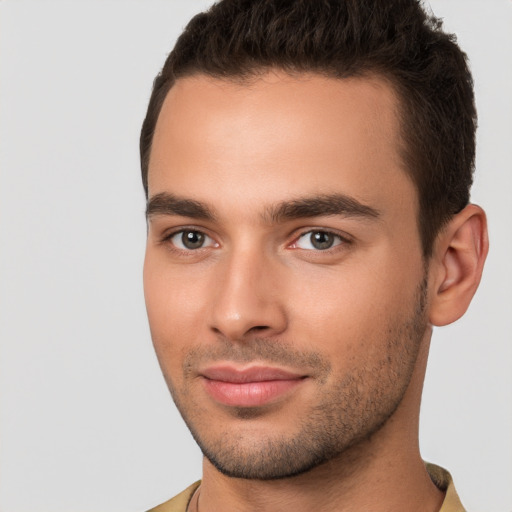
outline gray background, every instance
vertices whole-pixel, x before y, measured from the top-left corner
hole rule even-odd
[[[144,199],[139,177],[138,136],[153,79],[186,20],[210,2],[198,0],[50,1],[4,0],[0,2],[0,338],[0,510],[4,512],[141,511],[174,495],[200,476],[200,455],[172,404],[152,351],[145,315],[141,273],[145,238]],[[426,382],[421,423],[421,444],[424,458],[449,468],[468,510],[486,512],[512,512],[512,270],[512,3],[508,0],[437,0],[430,3],[450,31],[456,32],[473,65],[480,118],[477,170],[473,199],[488,211],[492,247],[481,287],[466,317],[453,326],[436,330]]]

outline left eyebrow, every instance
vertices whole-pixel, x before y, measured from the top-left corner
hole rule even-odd
[[[302,218],[308,218],[322,216],[338,216],[376,219],[380,217],[381,213],[376,209],[360,202],[354,198],[343,194],[330,194],[309,197],[305,197],[283,202],[268,208],[264,215],[264,219],[270,223],[278,223],[287,220],[292,220]]]

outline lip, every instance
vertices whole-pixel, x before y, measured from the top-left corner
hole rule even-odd
[[[203,378],[203,382],[206,392],[216,401],[228,406],[249,407],[256,407],[277,401],[301,384],[307,376],[274,367],[256,366],[243,369],[223,365],[208,368],[200,373]]]

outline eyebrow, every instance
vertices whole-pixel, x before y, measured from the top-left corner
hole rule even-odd
[[[323,195],[301,198],[283,202],[269,208],[264,217],[271,223],[277,223],[287,220],[291,220],[301,218],[308,218],[320,216],[338,216],[375,219],[380,217],[380,212],[376,209],[360,202],[354,198],[343,194],[329,194]]]
[[[205,220],[215,220],[215,216],[211,210],[204,204],[198,201],[179,197],[175,195],[167,193],[159,193],[149,199],[146,206],[146,218],[148,219],[153,216],[160,215],[175,215]]]
[[[304,197],[282,202],[267,208],[263,215],[263,220],[271,224],[276,224],[280,222],[302,218],[309,218],[323,216],[338,216],[362,218],[377,218],[381,215],[379,210],[364,204],[349,196],[342,194],[329,194]],[[213,211],[205,204],[195,200],[179,197],[173,194],[165,193],[159,193],[148,200],[146,210],[146,218],[158,215],[175,215],[197,219],[214,221],[216,217]]]

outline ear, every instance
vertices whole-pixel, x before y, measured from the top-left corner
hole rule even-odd
[[[489,246],[486,217],[485,213],[479,206],[470,204],[451,219],[449,223],[442,229],[436,240],[430,266],[430,313],[429,318],[432,325],[440,326],[449,324],[457,320],[466,312],[480,281]]]

